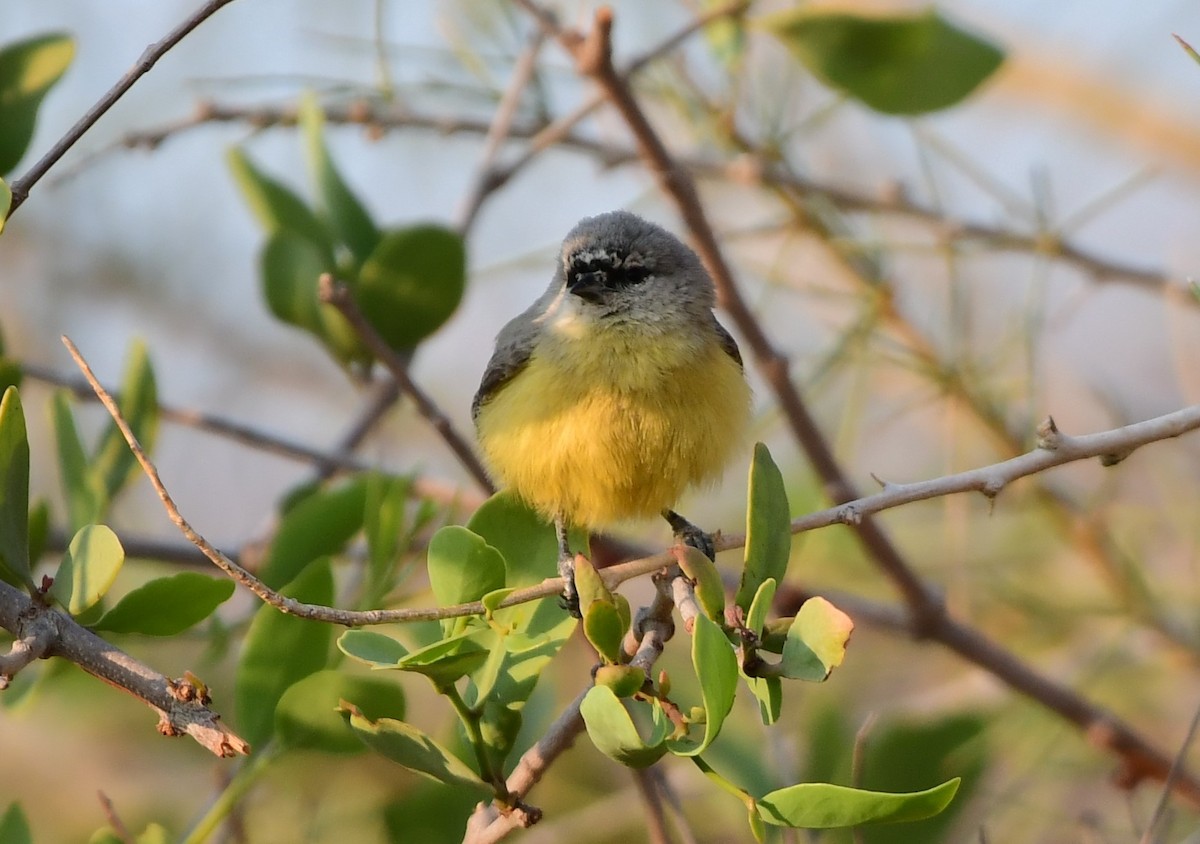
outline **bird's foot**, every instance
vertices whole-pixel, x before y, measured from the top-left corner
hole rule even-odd
[[[559,559],[558,565],[559,573],[564,581],[564,589],[559,598],[559,605],[575,618],[581,618],[580,602],[574,575],[574,569],[575,559],[574,555],[565,555]]]
[[[682,543],[698,550],[710,559],[715,561],[715,547],[713,535],[704,531],[683,517],[671,510],[665,510],[662,515],[670,525],[676,538]]]

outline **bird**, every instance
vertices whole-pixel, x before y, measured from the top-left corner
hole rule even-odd
[[[677,539],[714,558],[713,538],[672,509],[687,488],[714,484],[745,437],[750,417],[751,395],[738,345],[714,315],[715,285],[696,253],[669,231],[628,211],[619,210],[584,218],[565,236],[549,288],[528,308],[502,327],[471,406],[482,459],[491,476],[555,526],[565,609],[578,618],[579,604],[568,537],[571,527],[593,532],[630,519],[665,518]]]

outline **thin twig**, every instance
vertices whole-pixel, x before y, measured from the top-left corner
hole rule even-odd
[[[655,765],[647,768],[634,768],[629,771],[635,782],[645,810],[645,830],[649,844],[672,844],[666,822],[663,794],[659,786],[662,775],[661,769]]]
[[[159,403],[157,407],[160,417],[168,421],[217,435],[266,453],[313,464],[323,478],[342,472],[368,472],[379,468],[376,464],[354,456],[350,451],[375,424],[388,407],[396,387],[394,380],[389,378],[374,400],[370,402],[334,451],[318,449],[209,412]],[[448,505],[459,505],[468,510],[474,509],[484,500],[474,493],[453,488],[430,478],[415,478],[412,485],[412,494]],[[25,376],[69,389],[79,398],[98,402],[99,398],[86,379],[70,377],[44,366],[22,362],[22,372]],[[121,398],[119,392],[105,388],[119,404]]]
[[[1150,844],[1154,839],[1154,833],[1163,823],[1166,817],[1169,797],[1172,792],[1179,777],[1185,774],[1185,760],[1190,747],[1200,726],[1200,706],[1198,706],[1194,714],[1186,734],[1172,762],[1170,770],[1163,784],[1163,788],[1149,823],[1141,839],[1140,844]]]
[[[337,308],[348,321],[373,354],[389,371],[403,392],[412,399],[421,415],[425,418],[451,449],[459,461],[481,488],[490,493],[495,492],[495,487],[471,446],[456,430],[450,420],[433,401],[412,379],[408,372],[407,364],[382,338],[358,308],[347,286],[327,273],[319,277],[318,292],[320,300]]]
[[[11,183],[12,202],[8,214],[9,219],[24,202],[32,188],[59,159],[146,73],[170,50],[203,22],[233,0],[209,0],[163,38],[147,47],[135,65],[86,112],[57,143],[20,178]]]
[[[458,231],[465,236],[469,231],[487,197],[503,183],[495,177],[495,161],[505,141],[512,131],[522,95],[534,77],[537,69],[537,59],[545,40],[545,34],[539,29],[531,38],[529,43],[518,58],[513,69],[511,79],[500,100],[485,138],[483,151],[475,180],[470,193],[464,202],[457,226]]]
[[[118,814],[112,801],[103,791],[98,791],[97,795],[106,819],[116,837],[124,844],[136,844],[135,838],[130,833],[128,828]]]

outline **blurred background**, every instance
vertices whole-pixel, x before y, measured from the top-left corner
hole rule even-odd
[[[1001,460],[1033,446],[1035,425],[1049,413],[1067,434],[1103,430],[1200,402],[1200,307],[1186,284],[1200,263],[1200,70],[1171,34],[1200,44],[1200,9],[1190,2],[949,2],[937,9],[1006,53],[1002,68],[962,105],[912,120],[877,115],[815,80],[774,37],[751,25],[735,70],[716,42],[697,35],[638,75],[637,90],[676,156],[695,165],[704,202],[748,299],[855,482],[919,480]],[[0,321],[9,355],[42,371],[76,375],[58,336],[70,335],[104,381],[117,382],[131,340],[147,342],[164,404],[214,413],[319,449],[333,448],[371,398],[307,335],[273,319],[262,298],[257,260],[264,238],[228,171],[227,152],[241,146],[266,173],[308,193],[296,129],[255,123],[256,110],[292,106],[306,88],[337,105],[391,91],[396,127],[328,126],[326,137],[343,175],[381,224],[461,224],[484,159],[485,131],[533,30],[529,18],[509,3],[239,0],[214,16],[172,51],[40,182],[0,239]],[[881,519],[912,564],[945,591],[951,609],[1045,673],[1116,712],[1170,753],[1180,747],[1197,702],[1200,442],[1190,437],[1144,448],[1115,470],[1079,464],[1013,486],[992,505],[980,496],[937,499],[887,513]],[[845,665],[828,682],[788,701],[785,730],[730,739],[727,765],[846,777],[858,729],[872,720],[865,742],[912,762],[896,776],[974,772],[960,809],[947,827],[907,840],[894,830],[873,840],[1135,841],[1161,792],[1153,782],[1127,793],[1109,782],[1117,762],[1068,724],[937,647],[860,623]],[[575,130],[580,142],[544,150],[481,204],[468,229],[469,285],[458,313],[417,351],[411,372],[462,431],[495,332],[547,285],[560,239],[580,217],[623,206],[683,233],[673,208],[635,159],[625,126],[604,107]],[[95,791],[107,793],[133,827],[155,820],[179,831],[197,816],[230,768],[192,744],[157,739],[144,707],[67,671],[61,689],[0,711],[0,799],[22,799],[39,840],[80,840],[104,821]],[[417,833],[415,804],[445,799],[377,758],[280,767],[246,805],[247,841],[443,840]],[[55,29],[76,37],[77,59],[46,101],[20,174],[195,4],[9,0],[0,11],[0,44]],[[185,425],[164,423],[155,454],[181,512],[216,545],[243,549],[269,532],[279,499],[312,468]],[[524,841],[638,839],[639,817],[628,777],[586,746],[569,755],[534,803],[558,809]],[[359,451],[372,464],[419,475],[469,507],[477,490],[409,402],[400,402]],[[896,596],[844,527],[797,538],[793,570],[802,585],[892,603]],[[545,44],[514,119],[517,128],[542,126],[593,95],[555,43]],[[794,516],[826,505],[820,487],[756,373],[756,437],[769,443],[788,480]],[[613,2],[618,65],[686,26],[702,4]],[[196,641],[121,643],[170,675],[192,667],[226,700],[232,658]],[[58,499],[48,408],[53,386],[34,376],[22,388],[33,448],[33,493]],[[679,509],[706,526],[742,531],[748,447],[718,490],[697,492]],[[110,523],[123,536],[177,540],[147,484],[121,499]],[[702,841],[742,840],[741,808],[713,802],[687,811],[708,819]],[[534,701],[549,718],[587,673],[583,648],[570,674]],[[247,119],[189,122],[205,102],[243,112]],[[595,3],[557,4],[563,23],[588,26]],[[657,547],[669,539],[659,525],[630,525],[622,532]],[[917,10],[918,3],[843,2],[853,12]],[[685,798],[705,790],[695,770],[670,771]],[[1179,805],[1171,841],[1197,830],[1196,816]],[[514,162],[528,146],[518,137],[499,147],[496,164]],[[78,412],[90,432],[106,421],[94,405]],[[252,607],[241,595],[228,610],[232,625]],[[757,2],[751,19],[791,4]],[[738,749],[766,742],[771,752],[755,758]],[[152,146],[136,140],[176,126]]]

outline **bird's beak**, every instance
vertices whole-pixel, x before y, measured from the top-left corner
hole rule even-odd
[[[604,272],[597,271],[595,272],[579,273],[574,275],[568,284],[568,291],[586,301],[595,303],[599,301],[607,289],[607,278]]]

